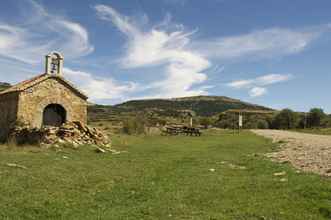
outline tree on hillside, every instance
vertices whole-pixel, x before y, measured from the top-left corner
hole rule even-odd
[[[212,126],[213,122],[212,118],[208,117],[201,117],[199,121],[200,125],[205,126],[203,127],[208,128],[211,124]]]
[[[298,121],[298,114],[295,112],[289,109],[284,109],[275,116],[272,123],[272,128],[279,129],[291,129],[296,128]]]
[[[11,87],[12,86],[8,83],[6,83],[0,82],[0,91],[6,90],[7,89]]]
[[[331,117],[330,116],[326,116],[321,122],[321,127],[326,128],[330,128],[331,126]]]
[[[257,128],[260,129],[268,129],[269,128],[269,124],[268,124],[267,120],[265,120],[259,119],[257,122]]]
[[[123,122],[123,130],[122,128],[123,133],[131,135],[140,134],[144,134],[145,132],[146,122],[147,122],[146,118],[142,115],[138,115],[134,117],[131,117],[127,119]]]
[[[297,128],[303,129],[307,127],[308,126],[307,123],[307,119],[308,121],[307,117],[307,113],[298,113],[298,119]]]
[[[321,127],[322,123],[322,121],[328,116],[324,113],[323,109],[319,108],[312,108],[309,113],[308,118],[308,127]]]

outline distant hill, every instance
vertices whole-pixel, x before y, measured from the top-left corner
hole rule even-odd
[[[197,116],[214,116],[222,112],[232,109],[261,110],[273,110],[269,108],[249,103],[223,96],[195,96],[193,97],[188,97],[169,99],[158,99],[136,100],[128,101],[117,105],[111,106],[93,105],[89,106],[89,117],[90,121],[109,120],[111,121],[136,115],[140,113],[147,114],[152,117],[179,117],[183,111],[192,110],[196,113]]]
[[[0,82],[0,92],[10,87],[12,86],[8,83]]]
[[[134,111],[139,110],[159,110],[170,111],[174,110],[178,111],[183,110],[192,110],[199,116],[212,116],[221,112],[226,111],[230,109],[238,109],[261,110],[272,110],[269,108],[249,103],[223,96],[195,96],[193,97],[189,97],[169,99],[159,99],[143,100],[139,100],[129,101],[115,106],[113,107],[117,108]]]

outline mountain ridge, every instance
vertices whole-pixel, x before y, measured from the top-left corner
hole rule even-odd
[[[5,90],[11,87],[12,86],[8,83],[2,82],[0,82],[0,92]]]
[[[228,110],[269,110],[273,111],[273,109],[264,106],[246,102],[225,96],[212,96],[202,95],[200,96],[196,96],[180,97],[164,99],[160,98],[152,99],[129,100],[119,104],[113,105],[107,105],[89,104],[88,107],[89,118],[93,119],[95,118],[108,120],[107,119],[111,118],[113,119],[117,117],[121,118],[122,116],[135,115],[142,113],[147,113],[160,116],[161,117],[177,117],[182,114],[182,112],[187,110],[195,112],[197,116],[208,117],[217,115]],[[0,91],[3,91],[11,86],[10,83],[0,82]]]
[[[184,97],[165,99],[149,99],[131,100],[112,106],[115,108],[130,110],[149,110],[153,109],[166,110],[192,110],[196,112],[200,116],[212,116],[219,113],[232,109],[238,109],[261,110],[273,110],[273,109],[263,106],[246,102],[236,99],[224,96],[191,96],[189,97]]]

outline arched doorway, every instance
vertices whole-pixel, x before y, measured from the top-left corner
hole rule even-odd
[[[51,104],[47,106],[46,107],[43,112],[43,126],[51,126],[60,127],[62,124],[66,122],[66,111],[61,105],[57,104]]]

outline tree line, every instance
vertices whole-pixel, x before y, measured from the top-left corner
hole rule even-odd
[[[327,128],[331,127],[331,115],[326,114],[321,108],[313,108],[308,112],[296,112],[290,109],[284,109],[280,111],[273,114],[244,114],[243,121],[243,128],[248,129],[293,129],[316,128]],[[234,128],[238,128],[238,114],[225,113],[227,114],[221,114],[216,122],[214,122],[214,126],[222,128],[226,128],[230,129]]]
[[[290,109],[285,109],[281,111],[274,117],[273,122],[271,125],[271,128],[278,129],[294,129],[298,128],[302,129],[307,128],[326,128],[331,127],[331,116],[327,114],[320,108],[312,108],[309,112],[305,113],[299,113],[295,112]]]

